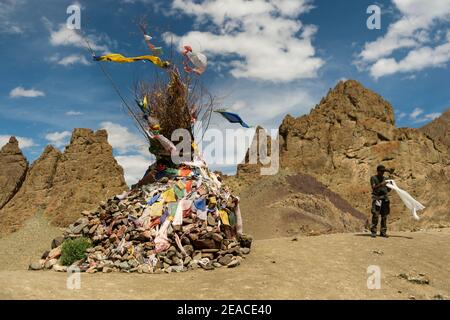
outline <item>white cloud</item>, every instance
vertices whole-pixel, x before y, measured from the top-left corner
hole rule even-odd
[[[398,115],[398,119],[402,119],[406,117],[408,115],[404,112],[400,112]]]
[[[70,116],[80,116],[84,114],[81,112],[71,110],[71,111],[66,112],[65,115]]]
[[[393,58],[381,59],[379,60],[371,66],[370,71],[371,75],[376,78],[393,74],[400,72],[413,72],[422,70],[426,68],[435,67],[441,67],[445,66],[446,62],[450,60],[450,42],[433,48],[429,47],[422,47],[418,49],[412,50],[401,60],[397,61]]]
[[[424,110],[420,108],[415,108],[409,115],[410,120],[411,120],[415,123],[419,123],[431,120],[433,120],[441,116],[441,113],[432,113],[424,114]]]
[[[13,16],[17,11],[18,8],[22,6],[26,2],[23,0],[2,0],[0,3],[0,33],[9,34],[20,34],[24,32],[23,28],[17,21]]]
[[[100,125],[102,130],[103,129],[107,130],[108,134],[108,141],[112,146],[119,154],[123,154],[137,152],[141,152],[145,154],[145,151],[148,147],[144,137],[140,135],[137,135],[129,131],[127,127],[114,123],[110,122],[102,122]]]
[[[87,35],[83,38],[76,30],[67,28],[66,24],[61,24],[55,29],[51,21],[46,18],[42,18],[43,22],[47,28],[50,33],[50,37],[49,40],[51,45],[56,47],[61,46],[68,46],[86,49],[88,48],[86,41],[88,42],[90,46],[95,52],[106,53],[110,51],[109,46],[114,43],[105,35]]]
[[[17,87],[12,90],[11,91],[9,95],[12,98],[17,98],[24,97],[31,98],[45,96],[45,93],[41,91],[33,89],[26,89],[20,86],[18,87]]]
[[[19,147],[22,149],[38,146],[33,140],[34,139],[23,137],[17,137],[16,135],[16,139],[17,139],[19,143]],[[0,135],[0,148],[2,147],[9,142],[11,135]]]
[[[73,54],[63,57],[61,57],[57,54],[49,58],[49,61],[57,63],[59,65],[65,66],[69,66],[77,64],[85,65],[89,65],[91,64],[86,58],[84,55],[77,54]]]
[[[45,139],[47,140],[56,147],[58,148],[66,145],[68,142],[69,137],[71,137],[71,132],[67,131],[62,131],[64,132],[57,132],[49,133],[45,135]]]
[[[308,112],[323,94],[326,89],[319,83],[312,83],[308,84],[295,82],[290,84],[278,84],[245,82],[237,81],[232,87],[228,87],[226,82],[222,88],[216,89],[219,96],[228,94],[224,93],[230,90],[234,93],[223,101],[222,105],[226,108],[239,114],[247,124],[255,126],[260,125],[268,129],[273,128],[278,128],[284,116],[288,113],[297,116]],[[220,117],[214,115],[214,119],[218,119],[223,123],[227,122]],[[240,125],[234,124],[230,127],[236,127]]]
[[[126,182],[129,186],[133,185],[141,179],[144,175],[149,166],[151,165],[154,160],[149,156],[145,156],[137,154],[135,155],[117,156],[115,157],[118,162],[124,170],[124,174]]]
[[[204,0],[200,2],[195,2],[191,0],[174,0],[171,7],[176,12],[194,16],[199,24],[208,22],[212,24],[207,26],[209,31],[192,31],[180,37],[169,33],[164,34],[165,42],[170,43],[172,38],[181,45],[188,44],[192,46],[194,50],[200,50],[206,53],[211,60],[228,59],[228,64],[231,68],[230,73],[236,78],[248,78],[253,79],[285,82],[297,79],[316,77],[318,70],[325,62],[316,56],[315,48],[312,44],[312,38],[318,29],[312,25],[305,25],[297,18],[302,14],[308,12],[311,8],[311,1],[307,0],[292,1],[288,0],[257,0],[253,1],[237,0],[224,1],[214,0]]]
[[[415,72],[431,67],[443,67],[450,59],[450,38],[448,35],[442,44],[438,42],[442,40],[442,29],[436,30],[436,25],[450,21],[450,0],[436,0],[432,1],[412,0],[392,0],[396,8],[400,11],[401,17],[396,21],[389,25],[388,29],[385,35],[371,42],[366,43],[363,49],[359,54],[356,63],[360,68],[368,69],[372,77],[376,79],[380,77],[402,72]],[[395,58],[392,55],[397,52],[402,49],[405,53],[403,57]]]

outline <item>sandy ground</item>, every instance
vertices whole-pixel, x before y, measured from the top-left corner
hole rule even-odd
[[[337,234],[312,237],[282,238],[254,241],[252,252],[237,269],[219,269],[211,271],[198,270],[176,274],[128,274],[124,273],[96,274],[81,274],[81,289],[67,290],[67,274],[50,271],[26,271],[29,261],[37,257],[59,231],[38,219],[33,219],[21,231],[0,240],[0,299],[7,299],[413,299],[433,299],[438,295],[450,299],[450,229],[415,232],[394,232],[389,239],[380,238],[372,239],[366,234]],[[381,289],[368,290],[367,285],[367,267],[375,264],[381,269]],[[401,273],[424,273],[430,280],[430,284],[415,284],[397,276]],[[36,230],[46,228],[45,234]],[[13,254],[18,255],[19,259],[13,259]]]

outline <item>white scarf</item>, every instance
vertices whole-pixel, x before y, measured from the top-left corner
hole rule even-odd
[[[410,210],[414,219],[418,220],[420,219],[418,215],[417,216],[417,211],[422,210],[426,207],[416,200],[408,193],[397,186],[394,180],[387,180],[388,183],[386,185],[387,187],[396,191],[396,192],[404,203],[406,207]]]

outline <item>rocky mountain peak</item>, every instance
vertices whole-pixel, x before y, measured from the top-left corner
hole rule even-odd
[[[1,148],[0,153],[0,209],[11,199],[18,190],[22,184],[28,169],[28,163],[20,150],[18,141],[15,137],[11,137],[8,143]]]
[[[391,125],[395,125],[393,110],[391,104],[385,100],[380,95],[365,87],[356,80],[349,80],[345,81],[340,81],[322,100],[310,113],[325,116],[333,120],[343,121],[348,119],[356,121],[368,118],[373,118]]]
[[[93,130],[84,128],[77,128],[73,130],[71,138],[70,145],[88,145],[94,143],[103,143],[107,144],[108,143],[107,139],[108,135],[106,130],[102,129],[95,132]]]
[[[3,154],[8,154],[13,155],[22,154],[22,153],[19,147],[19,143],[15,136],[11,136],[8,143],[6,144],[2,147],[0,152]]]
[[[446,110],[441,116],[435,119],[421,128],[419,129],[434,140],[439,142],[446,146],[450,151],[450,109]]]

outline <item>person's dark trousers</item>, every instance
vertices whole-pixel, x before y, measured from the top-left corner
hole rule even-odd
[[[376,200],[373,200],[372,205],[372,218],[371,231],[372,235],[377,233],[377,228],[378,224],[379,216],[381,216],[380,230],[380,234],[382,235],[386,235],[387,231],[387,217],[390,211],[390,205],[389,201],[387,201],[383,200],[381,206],[381,207],[376,206]]]

